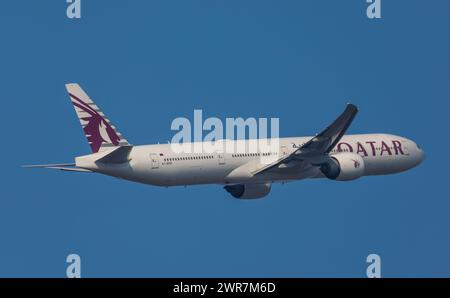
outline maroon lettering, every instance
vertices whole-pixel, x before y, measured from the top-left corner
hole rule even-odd
[[[396,156],[397,155],[400,153],[402,155],[404,155],[404,152],[402,148],[401,142],[396,140],[393,140],[392,142],[395,152]]]
[[[372,156],[376,156],[376,152],[375,143],[377,142],[373,141],[368,141],[365,143],[370,144],[372,151]]]
[[[344,150],[342,148],[343,145],[347,147],[349,152],[353,152],[353,149],[351,145],[347,143],[343,142],[342,142],[340,143],[339,143],[337,147],[339,152],[343,152]]]
[[[357,154],[363,153],[364,156],[368,156],[367,152],[364,147],[359,141],[357,144]]]
[[[388,145],[383,141],[380,143],[382,144],[381,147],[381,151],[380,156],[384,155],[383,154],[383,152],[387,152],[389,154],[387,155],[392,155],[392,153]]]

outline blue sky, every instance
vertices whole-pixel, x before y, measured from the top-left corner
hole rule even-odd
[[[450,45],[448,37],[450,3],[446,1],[382,1],[382,20],[370,20],[365,16],[366,1],[269,1],[261,0],[231,1],[82,1],[82,20],[70,20],[65,15],[66,1],[2,1],[0,13],[0,71],[3,133],[0,211],[0,276],[65,277],[67,254],[78,253],[82,260],[82,277],[130,276],[135,277],[234,277],[365,277],[367,254],[378,253],[382,261],[382,275],[386,277],[450,276],[450,234],[448,164],[444,151],[449,147],[448,126],[450,63]],[[79,82],[132,144],[164,143],[172,138],[171,121],[176,117],[192,118],[194,109],[202,108],[206,117],[280,117],[280,136],[310,135],[320,131],[342,111],[348,100],[358,105],[361,110],[348,133],[386,132],[401,135],[417,141],[426,151],[427,158],[423,164],[408,172],[390,176],[368,177],[348,183],[325,180],[303,181],[275,186],[265,200],[247,201],[234,200],[218,185],[166,189],[117,180],[107,176],[22,169],[19,165],[34,163],[71,162],[73,157],[89,153],[89,148],[64,88],[66,82]]]

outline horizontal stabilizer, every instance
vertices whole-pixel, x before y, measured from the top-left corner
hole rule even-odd
[[[54,164],[34,165],[26,165],[21,167],[28,168],[36,168],[55,169],[64,171],[83,172],[92,172],[92,171],[85,169],[77,167],[76,166],[74,163],[68,163],[64,164]]]
[[[130,161],[129,155],[133,147],[134,146],[120,146],[115,149],[109,153],[95,161],[98,162],[108,164],[116,164],[125,163],[129,161]]]

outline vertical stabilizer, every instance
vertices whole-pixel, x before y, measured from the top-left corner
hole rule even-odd
[[[129,145],[128,141],[116,129],[105,115],[83,90],[78,84],[67,84],[66,88],[81,124],[85,135],[91,147],[93,153],[109,148],[113,147]]]

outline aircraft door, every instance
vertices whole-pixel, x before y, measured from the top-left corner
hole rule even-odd
[[[157,154],[152,153],[151,155],[150,153],[151,167],[153,169],[158,169],[159,167],[159,158]]]
[[[218,163],[220,165],[225,165],[225,156],[223,152],[219,152],[217,153]]]

